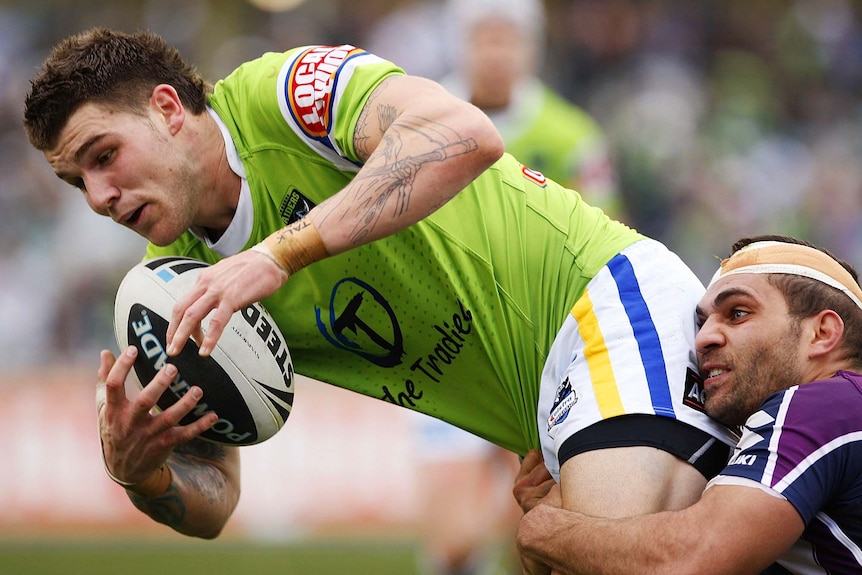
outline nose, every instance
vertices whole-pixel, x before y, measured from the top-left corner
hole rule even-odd
[[[696,334],[695,341],[695,348],[698,353],[703,353],[713,348],[722,346],[725,340],[718,323],[709,315],[703,322]]]
[[[92,176],[84,176],[85,192],[88,204],[92,210],[101,215],[111,216],[111,210],[119,196],[119,189],[112,185],[104,178]]]

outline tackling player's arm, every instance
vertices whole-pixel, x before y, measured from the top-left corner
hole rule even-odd
[[[759,488],[736,485],[718,485],[707,489],[700,501],[685,509],[619,519],[607,519],[591,517],[543,503],[536,506],[523,517],[518,529],[517,540],[527,573],[547,572],[535,566],[549,566],[554,574],[569,575],[596,573],[632,575],[642,573],[691,574],[707,575],[759,573],[773,562],[800,537],[804,528],[802,518],[791,503],[782,497],[767,493]]]
[[[274,233],[253,249],[225,259],[202,272],[195,287],[175,305],[167,335],[170,355],[178,353],[190,335],[197,333],[201,321],[210,311],[215,310],[200,349],[202,356],[210,353],[233,312],[248,304],[272,295],[297,270],[328,255],[334,255],[398,232],[426,217],[448,201],[498,159],[504,151],[503,141],[490,119],[476,107],[451,95],[438,84],[423,78],[401,75],[388,77],[378,85],[365,103],[354,132],[355,156],[365,164],[346,187],[311,210],[306,217]]]
[[[103,350],[97,378],[96,404],[102,453],[107,474],[125,489],[135,506],[155,520],[187,535],[208,538],[218,536],[236,506],[240,492],[240,461],[238,449],[208,443],[196,438],[213,425],[218,416],[209,412],[188,425],[180,425],[180,420],[195,407],[202,396],[200,388],[194,386],[172,406],[162,411],[155,411],[156,402],[176,376],[176,367],[167,363],[134,399],[129,399],[125,392],[125,382],[139,352],[131,346],[115,359],[111,351]]]

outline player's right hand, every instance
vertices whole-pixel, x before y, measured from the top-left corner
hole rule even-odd
[[[210,355],[233,313],[252,303],[257,302],[275,293],[288,280],[288,274],[270,258],[255,250],[246,250],[202,269],[195,284],[174,306],[166,335],[168,356],[177,356],[191,337],[196,337],[201,357]],[[205,334],[201,327],[202,321],[212,311]]]
[[[97,407],[99,430],[105,464],[108,472],[114,478],[126,483],[138,483],[144,481],[160,468],[178,444],[190,441],[211,427],[219,419],[215,413],[208,413],[189,425],[179,425],[180,420],[193,410],[202,396],[200,387],[192,386],[182,398],[169,408],[160,412],[155,409],[157,401],[176,377],[176,366],[167,363],[133,400],[128,399],[125,392],[125,383],[139,351],[131,345],[117,359],[109,350],[102,350],[100,358],[100,365],[97,376]]]

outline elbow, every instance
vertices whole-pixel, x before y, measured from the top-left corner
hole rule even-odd
[[[204,532],[193,535],[197,538],[204,540],[214,540],[222,533],[224,524],[217,529],[213,531],[209,532]]]
[[[505,151],[505,144],[502,136],[490,117],[481,110],[472,104],[462,101],[460,110],[457,119],[450,120],[450,125],[459,125],[457,132],[463,144],[465,144],[471,153],[467,154],[478,170],[485,170],[501,158]]]
[[[486,167],[489,167],[502,157],[505,151],[505,144],[501,135],[490,119],[486,117],[487,123],[483,130],[482,138],[480,141],[479,148],[487,164]]]
[[[238,504],[240,493],[240,489],[238,484],[233,484],[234,489],[229,489],[225,491],[221,507],[217,506],[214,513],[210,514],[204,514],[199,521],[192,521],[186,534],[193,537],[205,540],[212,540],[218,538],[226,527]]]

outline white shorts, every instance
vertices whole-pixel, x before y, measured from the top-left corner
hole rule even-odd
[[[538,407],[538,424],[545,462],[554,478],[559,481],[559,451],[565,441],[594,423],[623,415],[644,414],[672,418],[704,431],[728,445],[735,445],[737,437],[733,431],[709,418],[702,410],[702,388],[699,383],[694,342],[696,327],[695,307],[705,291],[703,285],[678,256],[657,241],[645,240],[631,245],[614,258],[593,278],[565,321],[551,348],[543,371]],[[629,445],[639,445],[637,438],[633,438]]]

